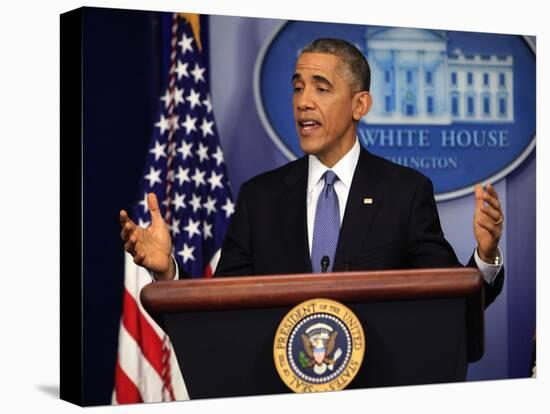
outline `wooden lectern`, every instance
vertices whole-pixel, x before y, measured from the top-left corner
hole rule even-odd
[[[237,277],[156,282],[145,287],[140,294],[145,309],[164,327],[171,339],[191,399],[283,393],[290,391],[278,376],[273,360],[273,343],[276,329],[287,312],[300,302],[314,298],[326,298],[342,302],[355,313],[363,325],[366,342],[365,356],[359,372],[348,388],[356,388],[465,381],[468,362],[478,361],[483,354],[484,324],[483,282],[478,270],[471,268],[435,269]]]

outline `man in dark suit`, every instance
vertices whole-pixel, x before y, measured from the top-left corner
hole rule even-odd
[[[358,122],[371,109],[370,82],[370,69],[362,53],[351,44],[337,39],[318,39],[304,49],[297,60],[295,73],[292,78],[294,115],[301,148],[307,155],[300,159],[251,179],[241,187],[236,210],[224,242],[215,275],[240,275],[314,272],[337,270],[399,269],[429,267],[450,267],[460,265],[452,248],[443,236],[430,180],[418,172],[392,163],[370,153],[360,147],[356,134]],[[479,267],[486,284],[486,304],[491,303],[501,290],[504,276],[498,246],[502,230],[503,215],[496,191],[490,184],[484,189],[477,185],[475,192],[474,232],[478,245],[468,265]],[[125,249],[134,256],[134,261],[152,271],[157,279],[172,279],[182,274],[171,254],[171,244],[169,233],[160,213],[156,196],[151,193],[147,199],[153,222],[147,229],[138,228],[121,210],[122,239],[126,242]]]

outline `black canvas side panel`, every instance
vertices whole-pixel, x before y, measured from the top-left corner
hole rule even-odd
[[[60,163],[60,286],[60,398],[82,406],[82,196],[82,118],[81,114],[82,90],[82,9],[66,12],[60,16]]]

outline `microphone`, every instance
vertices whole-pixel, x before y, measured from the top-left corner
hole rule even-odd
[[[327,272],[328,268],[330,264],[330,258],[326,255],[322,257],[321,261],[322,273]]]

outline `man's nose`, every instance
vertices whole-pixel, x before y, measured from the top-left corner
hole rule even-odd
[[[314,100],[312,99],[311,90],[308,88],[304,88],[301,92],[297,97],[297,102],[296,102],[298,110],[304,110],[313,109],[315,106]]]

